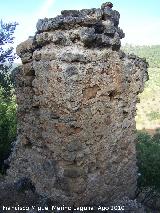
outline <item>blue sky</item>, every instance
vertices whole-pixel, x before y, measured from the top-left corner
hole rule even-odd
[[[15,45],[23,41],[28,38],[28,36],[34,35],[34,33],[36,30],[35,28],[38,18],[50,17],[54,17],[59,14],[60,14],[61,10],[68,9],[96,8],[100,7],[102,3],[107,2],[103,0],[39,0],[1,0],[0,5],[0,18],[5,21],[18,21],[19,25],[16,30],[15,37]],[[120,22],[120,26],[124,31],[126,35],[125,39],[122,40],[122,43],[136,44],[140,45],[147,44],[149,45],[154,44],[160,44],[160,0],[112,0],[113,5],[114,5],[113,9],[118,10],[121,15]]]

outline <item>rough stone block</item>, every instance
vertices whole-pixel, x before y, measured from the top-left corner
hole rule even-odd
[[[11,163],[8,172],[8,180],[17,181],[24,176],[30,179],[39,195],[44,195],[53,201],[63,205],[78,206],[83,205],[106,203],[108,204],[125,196],[133,198],[136,187],[137,171],[135,145],[136,145],[135,134],[136,127],[135,123],[136,105],[139,93],[143,91],[145,82],[148,77],[147,69],[148,65],[146,61],[134,55],[127,55],[120,50],[121,43],[120,39],[124,37],[124,33],[118,26],[120,16],[118,12],[112,9],[112,3],[108,2],[102,5],[101,9],[91,9],[62,11],[61,15],[50,19],[40,19],[37,24],[37,32],[35,36],[24,42],[17,47],[17,54],[21,57],[23,65],[15,73],[16,90],[18,109],[18,136],[15,148],[10,159]]]

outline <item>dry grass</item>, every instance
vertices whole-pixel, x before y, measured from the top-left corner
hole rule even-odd
[[[137,105],[137,112],[136,121],[137,129],[139,130],[144,129],[148,129],[152,130],[158,128],[160,128],[160,68],[149,68],[149,81],[147,82],[143,93],[139,95],[140,99],[140,103],[138,104]]]

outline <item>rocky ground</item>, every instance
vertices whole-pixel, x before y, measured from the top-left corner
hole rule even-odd
[[[146,211],[144,207],[135,200],[129,200],[128,198],[124,198],[120,201],[117,201],[116,205],[112,205],[111,204],[110,209],[114,206],[116,210],[108,210],[108,205],[104,204],[100,204],[99,206],[95,207],[92,211],[88,209],[87,211],[83,210],[82,208],[78,210],[74,211],[76,210],[71,211],[71,210],[67,211],[62,208],[65,208],[61,206],[62,210],[50,210],[54,207],[52,206],[57,206],[59,205],[55,203],[49,199],[45,197],[38,195],[38,193],[28,178],[24,179],[24,178],[14,183],[7,183],[4,178],[5,177],[1,177],[0,180],[0,213],[5,212],[9,212],[13,213],[18,212],[24,212],[35,213],[39,212],[43,213],[48,212],[48,213],[65,212],[96,212],[116,212],[131,213],[129,212],[138,213],[157,212],[155,211]],[[25,207],[22,210],[21,207]]]

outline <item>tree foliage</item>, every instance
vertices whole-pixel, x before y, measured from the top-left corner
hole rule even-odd
[[[11,72],[13,63],[16,56],[13,52],[13,47],[9,47],[13,44],[14,38],[14,32],[16,28],[17,24],[18,23],[3,23],[1,20],[0,25],[0,172],[4,171],[4,165],[3,161],[8,157],[11,151],[11,145],[14,140],[16,136],[16,107],[14,93],[13,85],[13,81]]]
[[[0,170],[4,172],[4,160],[7,159],[11,151],[12,142],[15,140],[16,136],[16,106],[14,96],[9,102],[4,101],[2,97],[2,91],[0,91],[0,130]]]
[[[158,139],[159,134],[158,134],[153,137],[149,135],[146,133],[139,133],[138,137],[139,143],[137,144],[138,158],[139,171],[141,175],[139,179],[139,185],[142,187],[150,187],[155,189],[159,191],[157,192],[160,192],[160,149],[160,136],[159,138],[159,142]]]
[[[160,146],[160,134],[158,130],[157,133],[153,136],[152,136],[145,132],[139,132],[138,134],[137,153],[138,167],[139,171],[138,186],[139,192],[142,192],[147,189],[147,196],[142,200],[146,201],[146,199],[150,199],[152,198],[160,195]]]
[[[10,44],[13,44],[14,38],[14,32],[16,28],[17,24],[16,22],[12,23],[3,23],[1,19],[0,24],[0,86],[2,89],[2,95],[3,95],[5,99],[9,99],[11,96],[11,92],[13,84],[13,82],[11,72],[13,62],[16,57],[16,56],[13,52],[13,47],[10,47]]]

